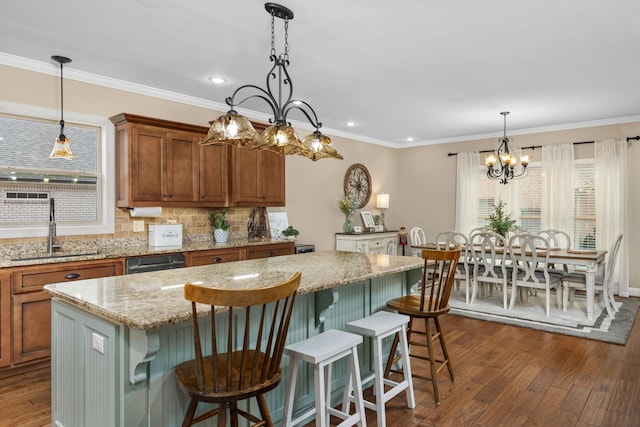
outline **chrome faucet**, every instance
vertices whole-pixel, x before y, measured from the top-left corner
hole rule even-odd
[[[48,245],[48,254],[52,255],[55,249],[62,247],[59,243],[56,243],[56,233],[55,210],[55,204],[54,199],[52,196],[50,199],[50,217],[49,222]]]

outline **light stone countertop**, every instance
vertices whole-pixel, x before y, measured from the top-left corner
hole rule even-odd
[[[4,252],[0,254],[0,268],[18,267],[78,261],[86,261],[150,255],[235,248],[274,244],[287,244],[292,242],[287,240],[249,240],[245,238],[231,239],[226,243],[217,243],[212,240],[194,241],[187,241],[182,246],[150,247],[147,242],[139,239],[113,239],[98,243],[74,242],[65,242],[62,250],[55,252],[53,257],[48,256],[44,251],[35,251],[23,250],[20,245],[4,248]]]
[[[383,255],[336,251],[326,251],[276,257],[162,271],[51,284],[45,286],[45,290],[55,297],[100,317],[138,329],[146,330],[190,320],[190,302],[184,299],[183,287],[186,282],[198,283],[223,288],[259,288],[283,282],[298,271],[302,272],[299,294],[310,293],[423,267],[423,260],[419,257]],[[201,316],[209,311],[202,306]]]

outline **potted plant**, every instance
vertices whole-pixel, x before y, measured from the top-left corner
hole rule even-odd
[[[516,225],[516,220],[512,220],[510,216],[512,214],[507,214],[504,209],[505,205],[504,201],[500,201],[497,205],[494,205],[494,212],[489,216],[489,220],[488,227],[492,230],[506,239],[508,239],[509,231],[515,230],[519,230],[521,228]]]
[[[343,231],[346,233],[353,233],[354,229],[354,225],[350,218],[353,213],[359,208],[357,199],[353,196],[349,197],[345,195],[340,199],[338,201],[338,206],[341,211],[345,216],[345,222],[343,226]]]
[[[295,240],[299,234],[299,231],[291,226],[287,226],[289,227],[282,231],[282,233],[285,237],[285,239],[291,240]]]
[[[214,239],[216,243],[227,243],[229,235],[229,230],[230,226],[226,218],[227,209],[220,209],[212,211],[209,215],[210,220],[214,233]]]

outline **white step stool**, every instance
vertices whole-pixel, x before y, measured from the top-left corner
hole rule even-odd
[[[290,368],[287,376],[283,426],[289,427],[297,424],[315,413],[316,427],[328,427],[330,414],[345,420],[338,426],[348,427],[357,423],[364,427],[366,423],[362,393],[357,347],[363,340],[361,336],[350,333],[332,329],[303,341],[285,346],[284,352],[290,356]],[[314,364],[315,398],[315,407],[292,420],[294,401],[299,360]],[[355,384],[354,398],[355,402],[355,414],[349,415],[349,407],[348,388],[346,384],[342,410],[331,407],[331,371],[332,363],[344,357],[348,357],[347,382]]]
[[[352,332],[371,337],[373,342],[374,362],[374,372],[362,380],[363,384],[374,378],[374,393],[376,397],[376,403],[364,400],[364,406],[369,409],[376,410],[378,427],[386,426],[385,403],[405,389],[408,408],[415,408],[415,401],[406,332],[406,326],[410,320],[409,316],[385,311],[381,311],[365,318],[347,323],[347,329]],[[384,371],[382,351],[382,339],[396,333],[400,333],[400,349],[404,380],[397,382],[384,378]],[[392,387],[384,393],[384,385]]]

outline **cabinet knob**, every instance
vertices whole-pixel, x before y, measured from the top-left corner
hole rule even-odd
[[[69,280],[74,279],[76,279],[80,277],[80,274],[78,273],[70,273],[66,275],[65,274],[64,278]]]
[[[218,257],[216,257],[212,259],[212,263],[217,263],[222,261],[222,258]]]
[[[266,254],[267,257],[270,257],[274,255],[274,252],[272,251],[268,251]]]

